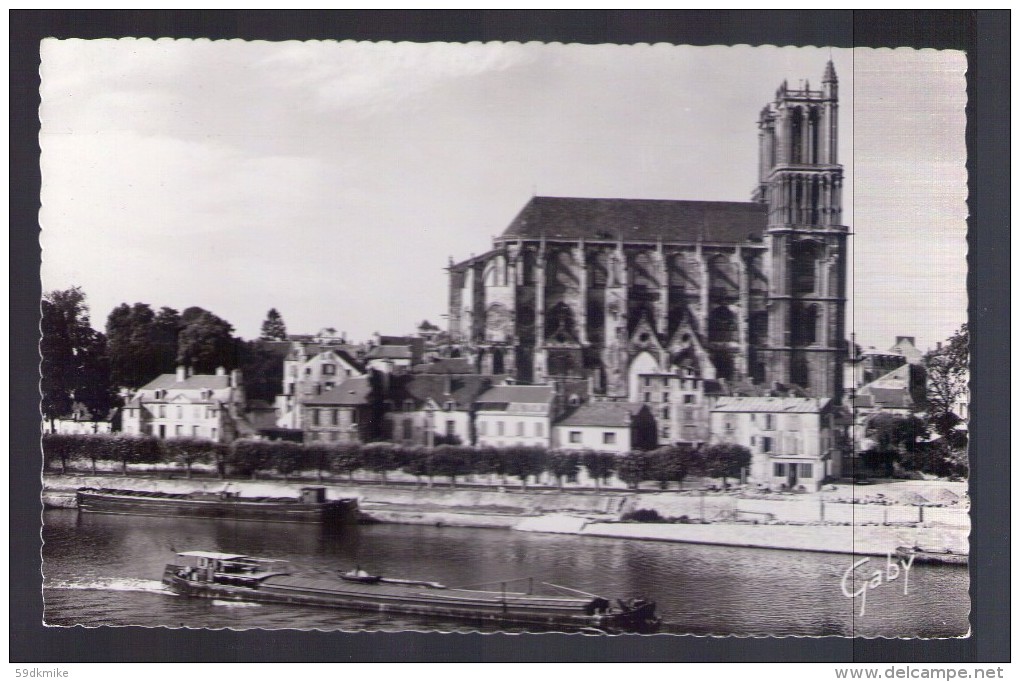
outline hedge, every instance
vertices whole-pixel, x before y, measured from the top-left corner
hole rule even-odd
[[[226,445],[192,438],[162,440],[149,436],[133,436],[122,434],[73,435],[68,434],[44,434],[42,439],[45,467],[66,472],[70,462],[89,461],[94,474],[97,460],[119,461],[126,476],[128,464],[183,464],[190,479],[193,464],[213,464],[221,478],[229,471],[255,479],[261,473],[275,472],[285,479],[296,472],[314,470],[321,481],[325,472],[344,475],[351,479],[356,470],[371,470],[384,482],[388,472],[400,471],[427,480],[430,488],[436,476],[447,478],[454,487],[459,477],[471,475],[491,475],[501,477],[505,485],[508,477],[516,478],[524,490],[529,477],[549,473],[561,489],[564,479],[573,479],[583,466],[598,488],[615,472],[628,484],[635,487],[643,481],[681,481],[687,474],[699,472],[698,461],[691,450],[672,446],[651,451],[616,454],[587,450],[551,449],[529,446],[494,447],[450,445],[440,445],[432,449],[381,442],[363,444],[341,443],[332,444],[242,439]]]

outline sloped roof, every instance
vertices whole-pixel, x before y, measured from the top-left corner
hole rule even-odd
[[[447,402],[454,402],[457,409],[469,409],[477,397],[502,378],[486,375],[432,375],[412,374],[392,377],[390,387],[386,397],[397,405],[401,404],[406,400],[412,400],[417,407],[430,399],[441,407]]]
[[[588,426],[627,427],[631,425],[632,418],[646,408],[645,404],[624,402],[596,402],[582,405],[578,407],[557,422],[558,426]]]
[[[434,360],[426,363],[414,365],[411,371],[417,374],[474,374],[475,370],[471,362],[465,358],[443,358]]]
[[[177,381],[177,374],[163,374],[142,387],[140,390],[175,389],[185,390],[204,389],[220,389],[229,388],[229,376],[221,375],[196,374],[188,377],[183,381]]]
[[[874,397],[869,394],[859,394],[853,397],[853,406],[856,408],[869,408],[874,407]]]
[[[372,389],[368,376],[355,376],[347,379],[333,388],[317,396],[312,397],[304,401],[304,404],[355,406],[368,404]]]
[[[870,394],[873,398],[875,404],[881,407],[890,408],[912,409],[915,406],[908,390],[904,389],[890,388],[870,388]]]
[[[412,359],[412,350],[410,346],[386,345],[382,345],[371,348],[365,356],[367,360],[378,359]]]
[[[819,412],[827,406],[830,399],[785,397],[719,397],[712,412],[761,412],[784,413],[812,413]]]
[[[529,386],[512,385],[508,386],[496,386],[488,390],[478,397],[477,403],[536,403],[547,404],[553,399],[554,389],[550,386]]]
[[[533,197],[502,234],[501,239],[531,238],[564,239],[592,239],[638,241],[742,243],[763,238],[766,222],[765,205],[749,202],[720,202],[668,200]]]

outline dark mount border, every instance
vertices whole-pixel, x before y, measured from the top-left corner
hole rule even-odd
[[[428,11],[14,11],[10,11],[11,193],[11,359],[10,660],[19,662],[182,661],[572,661],[997,662],[1009,659],[1009,250],[1009,98],[1009,11],[500,11],[496,12]],[[42,628],[39,577],[38,424],[37,396],[39,269],[38,217],[40,176],[38,163],[39,39],[51,36],[89,38],[133,36],[195,38],[481,41],[499,40],[598,43],[759,44],[954,48],[969,52],[967,141],[970,194],[970,320],[973,350],[972,451],[976,454],[971,483],[975,528],[971,540],[972,637],[955,641],[637,637],[598,638],[552,635],[343,634],[280,631],[212,632],[135,628]]]

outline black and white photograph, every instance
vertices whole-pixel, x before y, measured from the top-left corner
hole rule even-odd
[[[949,49],[505,42],[272,41],[116,39],[45,39],[40,46],[42,594],[45,626],[452,633],[572,633],[599,636],[966,638],[971,634],[968,295],[967,53]]]

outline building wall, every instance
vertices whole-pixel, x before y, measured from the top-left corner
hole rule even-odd
[[[162,438],[202,438],[220,442],[229,442],[237,436],[229,406],[203,401],[180,400],[172,403],[160,400],[143,399],[140,406],[127,407],[123,409],[122,432],[134,435],[150,435]]]
[[[548,413],[529,413],[517,412],[477,411],[475,421],[478,445],[500,447],[515,446],[535,446],[548,447],[551,441],[551,420]]]
[[[461,445],[472,445],[472,423],[470,413],[462,410],[444,410],[440,409],[430,412],[424,410],[404,411],[389,411],[384,415],[385,432],[389,441],[402,444],[423,446],[428,444],[428,430],[430,426],[435,437],[434,443],[439,443],[440,439],[452,435],[456,437]]]
[[[88,434],[106,434],[112,432],[112,422],[108,421],[81,421],[70,419],[59,419],[51,421],[45,420],[44,425],[44,429],[49,433],[90,435]]]
[[[319,405],[302,405],[298,408],[300,428],[304,435],[304,442],[330,442],[334,443],[361,442],[363,438],[363,430],[366,426],[366,416],[362,407]]]
[[[632,448],[630,427],[576,426],[565,425],[561,426],[554,426],[552,447],[567,449],[582,449],[618,453],[628,453]],[[607,437],[612,442],[607,442]]]
[[[774,463],[811,464],[811,476],[797,475],[798,483],[815,490],[827,475],[839,476],[839,458],[835,453],[835,439],[833,428],[822,421],[830,418],[828,414],[810,413],[787,414],[773,413],[711,412],[711,430],[716,442],[733,443],[745,446],[752,452],[750,481],[778,488],[789,480],[787,472],[777,476]]]

